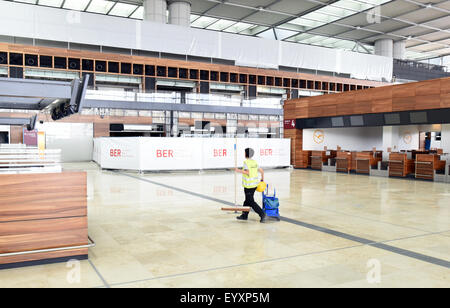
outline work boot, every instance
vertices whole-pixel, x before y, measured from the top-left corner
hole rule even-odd
[[[264,213],[260,220],[260,223],[265,223],[266,221],[266,214]]]
[[[237,217],[235,217],[239,220],[246,220],[249,218],[247,217],[242,214],[243,215],[241,215]]]

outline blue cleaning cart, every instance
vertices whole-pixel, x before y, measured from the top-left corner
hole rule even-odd
[[[274,194],[273,196],[269,196],[269,186],[267,186],[266,192],[268,193],[266,195],[263,191],[262,196],[263,209],[267,216],[267,217],[271,217],[276,219],[276,220],[280,221],[279,206],[279,200],[276,196],[276,191],[274,188]]]

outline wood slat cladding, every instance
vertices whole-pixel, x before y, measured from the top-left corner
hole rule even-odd
[[[416,164],[415,177],[419,179],[434,180],[434,170],[441,170],[445,169],[445,161],[440,161],[440,155],[436,154],[416,154]]]
[[[376,152],[368,151],[366,152],[357,152],[356,155],[356,173],[366,174],[370,174],[370,169],[372,168],[376,168],[378,162],[382,160],[382,152]]]
[[[18,144],[23,143],[23,130],[21,126],[10,126],[10,143],[13,144]]]
[[[309,160],[309,154],[305,157],[302,151],[303,135],[303,130],[293,129],[285,129],[284,133],[284,137],[291,139],[291,165],[295,168],[307,168],[310,163]]]
[[[85,172],[65,172],[63,173],[39,174],[24,174],[0,175],[0,254],[55,248],[73,247],[88,244],[87,197],[87,181]],[[69,250],[0,257],[0,265],[23,262],[43,260],[65,257],[80,256],[86,256],[88,251],[84,248]]]
[[[0,175],[0,222],[39,219],[57,218],[71,216],[87,216],[86,185],[85,173],[69,173],[39,174],[22,174]]]
[[[50,57],[53,63],[55,57],[66,59],[69,64],[65,70],[79,72],[118,74],[141,76],[148,76],[199,81],[201,77],[200,71],[204,72],[203,76],[208,76],[207,81],[243,84],[244,85],[254,85],[271,86],[290,89],[301,89],[328,90],[330,84],[334,84],[334,91],[340,91],[358,88],[377,87],[386,83],[373,81],[300,73],[280,71],[276,70],[252,68],[218,64],[137,56],[74,50],[46,47],[30,46],[15,44],[0,43],[0,52],[7,52],[16,53],[30,56],[40,56]],[[104,69],[98,70],[97,63],[107,63]],[[118,66],[117,70],[110,71],[111,63]],[[123,71],[124,65],[131,67],[130,71]],[[83,62],[93,64],[89,66],[83,67]],[[230,75],[237,76],[235,81],[231,80]],[[23,61],[22,67],[31,67]],[[36,67],[43,68],[38,62]],[[157,67],[161,68],[159,75]],[[193,70],[198,73],[190,74]],[[277,79],[282,81],[276,84]],[[72,62],[77,64],[70,66]],[[52,64],[50,68],[54,69]]]
[[[345,172],[349,173],[352,168],[352,152],[340,151],[338,151],[336,157],[336,171],[341,172]]]
[[[410,159],[407,159],[407,153],[390,153],[389,158],[389,176],[392,177],[405,177],[415,171],[415,164],[414,160]]]
[[[312,97],[295,99],[286,101],[284,106],[285,118],[298,119],[303,118],[326,117],[349,115],[357,115],[373,113],[382,113],[404,111],[423,110],[445,108],[450,108],[450,78],[437,79],[398,85],[393,85],[348,92]]]

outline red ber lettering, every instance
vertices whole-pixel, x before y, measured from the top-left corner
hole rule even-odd
[[[172,150],[157,150],[157,158],[173,158],[174,156],[174,151]]]
[[[121,155],[121,150],[119,149],[111,149],[110,152],[110,156],[113,157],[120,157]]]
[[[260,156],[272,156],[273,154],[272,149],[261,149],[260,152]]]
[[[214,149],[214,157],[226,157],[227,155],[227,150],[225,149]]]

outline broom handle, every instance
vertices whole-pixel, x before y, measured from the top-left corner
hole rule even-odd
[[[235,170],[234,175],[235,174],[234,182],[235,200],[235,206],[237,206],[237,174]],[[237,168],[237,138],[235,138],[234,153],[235,165],[235,169]]]

